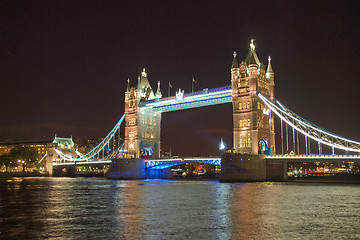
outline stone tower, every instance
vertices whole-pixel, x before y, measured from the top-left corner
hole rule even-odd
[[[258,155],[259,154],[268,154],[275,153],[275,144],[274,117],[270,111],[257,95],[258,92],[273,101],[274,97],[274,75],[269,58],[267,69],[265,71],[265,65],[259,60],[255,50],[254,40],[251,40],[249,51],[245,60],[238,64],[235,52],[231,72],[231,80],[233,95],[233,141],[235,153]]]
[[[138,78],[138,82],[137,87],[130,87],[130,82],[128,79],[128,85],[127,90],[125,93],[125,139],[124,148],[126,153],[124,157],[131,158],[151,158],[155,159],[160,158],[160,136],[161,114],[160,112],[155,112],[151,109],[142,108],[142,105],[147,102],[152,101],[158,101],[162,96],[160,90],[160,82],[158,82],[158,88],[155,94],[149,83],[145,69],[144,68],[140,76]]]

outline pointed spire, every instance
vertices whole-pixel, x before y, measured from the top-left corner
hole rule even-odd
[[[251,39],[250,47],[251,51],[255,50],[254,40],[256,39]]]
[[[140,82],[141,84],[141,79],[139,75],[138,78],[138,87],[137,87],[139,91],[141,89],[141,85]]]
[[[127,92],[131,91],[130,90],[130,79],[128,77],[127,82]]]
[[[247,56],[245,60],[246,65],[255,64],[259,65],[260,63],[260,62],[257,55],[255,50],[255,46],[254,41],[256,39],[251,39],[251,41],[249,51]]]
[[[157,98],[161,98],[162,96],[160,89],[160,81],[158,81],[158,85],[156,95]]]
[[[232,66],[232,68],[239,68],[238,61],[237,63],[236,55],[237,55],[235,51],[234,50],[233,57],[234,55]]]
[[[158,84],[157,92],[160,92],[160,81],[159,80],[157,84]]]
[[[273,73],[273,72],[271,64],[271,58],[269,55],[268,62],[267,72],[265,73]]]
[[[142,77],[147,77],[147,74],[145,68],[143,68],[142,74],[141,72]]]

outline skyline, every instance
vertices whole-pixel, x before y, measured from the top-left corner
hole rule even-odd
[[[5,3],[2,25],[6,37],[1,39],[1,50],[0,65],[2,92],[0,99],[3,105],[0,121],[0,142],[9,139],[22,140],[50,138],[56,135],[66,137],[104,137],[115,124],[124,112],[124,95],[128,77],[134,86],[142,69],[146,68],[151,86],[156,90],[156,83],[160,80],[162,95],[167,97],[167,85],[169,81],[173,85],[172,94],[179,88],[191,93],[192,76],[196,80],[195,91],[229,85],[232,54],[236,50],[238,62],[244,60],[248,51],[250,39],[254,38],[258,56],[266,65],[268,56],[272,58],[272,66],[275,73],[275,97],[286,106],[309,121],[331,132],[350,139],[360,141],[360,127],[357,123],[360,116],[356,109],[360,87],[357,81],[359,70],[356,66],[359,54],[358,4],[354,1],[342,2],[309,1],[299,4],[270,1],[264,4],[232,2],[228,4],[217,1],[203,3],[183,2],[106,2],[52,2],[40,1],[35,3],[14,1]],[[232,104],[215,106],[163,114],[162,123],[162,148],[179,153],[216,153],[222,136],[227,147],[232,146]],[[195,144],[186,145],[190,137]],[[239,14],[230,14],[237,9]]]

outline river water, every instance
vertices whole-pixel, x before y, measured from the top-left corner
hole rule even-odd
[[[0,180],[0,239],[360,239],[360,184],[286,183],[220,183],[216,181],[159,180],[137,181],[121,181],[102,179],[80,178],[16,178],[9,180]]]

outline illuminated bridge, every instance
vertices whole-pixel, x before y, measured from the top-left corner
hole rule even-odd
[[[53,167],[80,166],[102,164],[110,164],[116,166],[123,160],[127,163],[135,164],[137,160],[144,162],[137,166],[146,170],[163,170],[172,166],[195,162],[220,166],[224,169],[235,169],[243,175],[244,169],[262,171],[281,167],[285,171],[288,162],[313,162],[336,161],[359,162],[360,143],[334,134],[315,125],[293,112],[274,97],[274,75],[269,56],[267,68],[258,59],[253,42],[252,41],[246,60],[238,64],[235,53],[231,70],[231,85],[214,89],[205,89],[197,92],[187,93],[179,89],[174,96],[162,97],[159,81],[157,92],[153,91],[147,78],[147,74],[144,69],[140,76],[136,87],[131,87],[129,79],[127,89],[125,93],[125,112],[108,134],[99,144],[83,155],[75,149],[64,146],[58,144],[48,148],[47,158],[48,170]],[[162,114],[167,112],[183,110],[228,103],[233,103],[233,147],[229,148],[228,154],[219,158],[195,158],[161,159],[160,154],[160,130]],[[276,127],[282,140],[275,145],[275,117],[279,123]],[[254,161],[246,161],[242,159],[262,159],[267,162],[260,166],[254,165]],[[120,138],[120,126],[125,126],[125,138],[123,142]],[[260,176],[249,180],[266,179],[266,177]],[[276,149],[282,150],[276,155]]]

